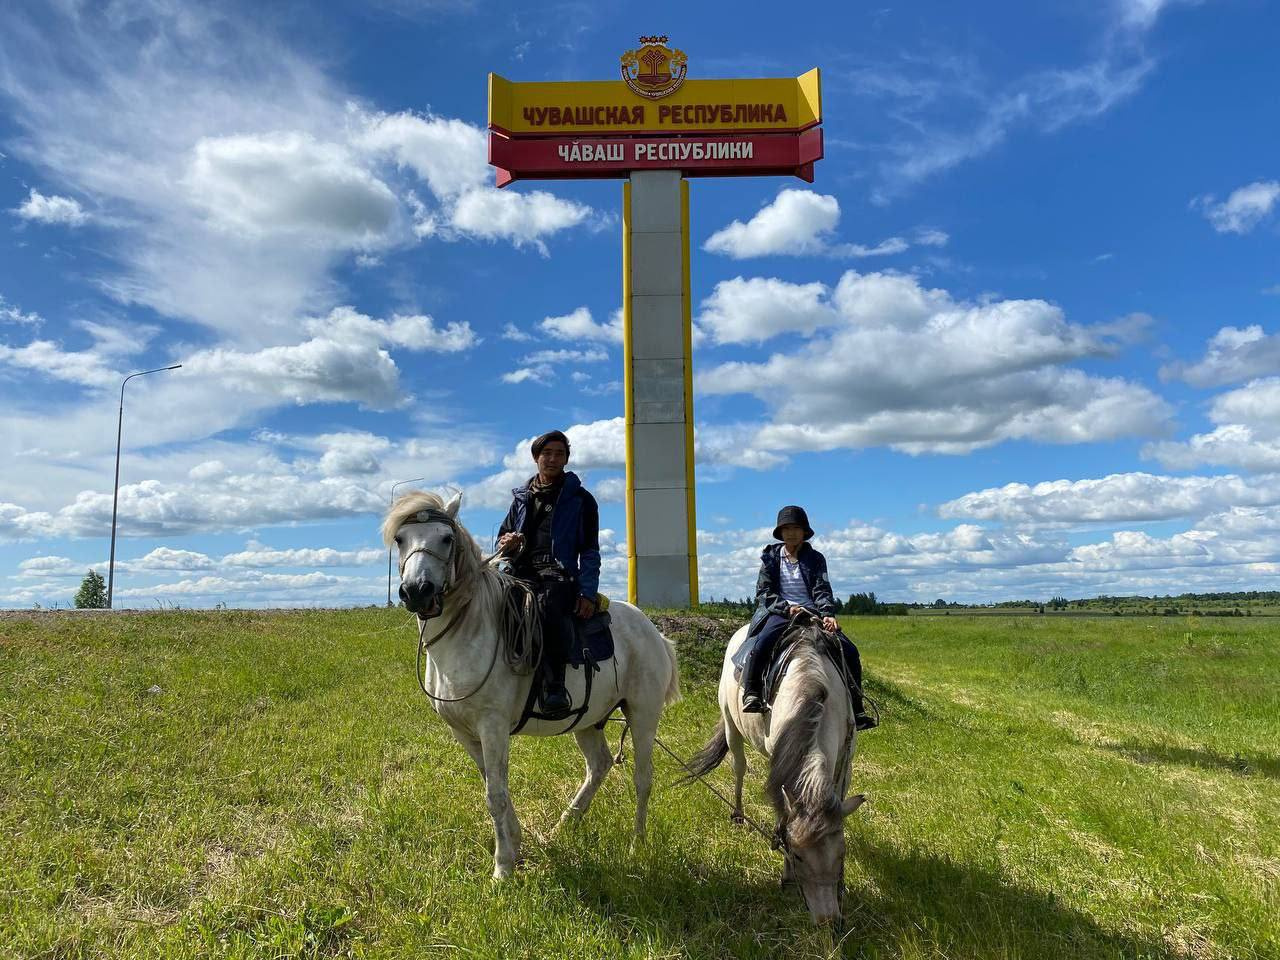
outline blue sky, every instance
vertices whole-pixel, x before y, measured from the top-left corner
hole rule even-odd
[[[107,568],[118,388],[127,373],[180,362],[184,369],[133,380],[126,389],[116,576],[117,606],[342,605],[385,601],[387,560],[375,532],[394,481],[424,476],[423,487],[464,491],[463,521],[488,541],[516,484],[531,473],[528,439],[553,426],[568,430],[575,467],[601,500],[605,590],[624,595],[619,181],[522,183],[498,192],[485,161],[485,73],[521,80],[609,79],[640,34],[664,31],[689,57],[689,77],[790,76],[822,67],[827,154],[812,185],[775,178],[701,179],[691,184],[700,576],[704,597],[750,595],[761,547],[782,504],[806,505],[839,592],[928,601],[1280,588],[1280,130],[1274,122],[1280,13],[1259,0],[807,7],[808,18],[780,19],[777,5],[494,4],[381,0],[350,5],[18,2],[0,10],[0,606],[67,605],[87,568]]]

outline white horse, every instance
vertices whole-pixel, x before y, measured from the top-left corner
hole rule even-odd
[[[771,760],[765,791],[776,812],[775,842],[784,852],[783,884],[798,883],[813,921],[840,929],[845,851],[843,820],[866,800],[864,793],[846,798],[857,736],[852,708],[841,671],[818,649],[819,631],[814,623],[809,638],[800,642],[778,687],[771,710],[763,714],[744,714],[741,709],[741,688],[734,676],[733,657],[746,638],[749,624],[736,631],[727,646],[719,687],[721,719],[711,740],[688,762],[689,778],[701,777],[717,767],[728,753],[732,753],[735,787],[734,823],[743,824],[742,791],[746,765],[744,740]]]
[[[461,494],[446,503],[434,493],[413,490],[394,501],[381,527],[385,543],[398,547],[402,601],[420,619],[420,648],[427,647],[423,686],[452,733],[474,760],[485,782],[487,802],[495,829],[494,878],[509,876],[520,858],[521,827],[508,796],[509,737],[521,718],[534,677],[528,653],[534,644],[528,616],[524,625],[523,658],[509,655],[503,624],[513,610],[507,599],[512,579],[483,563],[480,547],[457,519]],[[587,709],[573,731],[586,763],[586,777],[561,819],[560,824],[581,818],[614,761],[601,727],[616,707],[621,706],[633,734],[633,775],[637,801],[634,840],[643,841],[652,779],[652,751],[662,707],[680,698],[678,668],[674,647],[637,607],[617,600],[609,604],[615,656],[595,674]],[[571,720],[554,722],[532,719],[518,732],[539,737],[566,733]],[[566,670],[566,685],[576,706],[583,704],[587,667]]]

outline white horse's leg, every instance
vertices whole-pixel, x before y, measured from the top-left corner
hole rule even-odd
[[[481,741],[457,729],[451,727],[450,730],[455,739],[461,744],[473,760],[483,779],[485,771],[482,746]]]
[[[733,810],[731,814],[731,821],[736,824],[741,824],[745,823],[742,798],[744,779],[746,773],[747,765],[743,736],[731,719],[726,715],[724,719],[726,740],[729,748],[731,757],[735,784],[735,801]]]
[[[512,873],[519,858],[520,828],[510,800],[508,781],[510,737],[505,727],[492,727],[482,732],[481,739],[487,803],[495,828],[494,879],[503,879]]]
[[[603,731],[592,726],[585,730],[575,732],[574,736],[586,762],[586,773],[585,780],[560,819],[560,825],[580,819],[587,811],[597,790],[614,764],[612,754]]]
[[[659,704],[647,709],[623,707],[624,712],[632,730],[633,748],[633,778],[637,802],[633,846],[645,840],[647,828],[647,810],[652,781],[652,754],[661,706]]]

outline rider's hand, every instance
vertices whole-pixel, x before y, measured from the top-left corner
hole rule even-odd
[[[498,552],[502,554],[513,554],[518,552],[523,542],[523,534],[516,532],[510,532],[500,536],[496,544]]]
[[[595,604],[590,600],[584,597],[578,597],[575,615],[581,619],[588,619],[595,613]]]
[[[788,612],[789,618],[794,618],[803,613],[807,613],[806,609],[802,606],[793,604],[789,607]]]
[[[828,616],[822,617],[822,624],[823,628],[826,632],[833,633],[838,629],[838,624],[834,617]]]

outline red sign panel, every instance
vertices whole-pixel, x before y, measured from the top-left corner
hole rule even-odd
[[[799,133],[680,136],[509,138],[493,131],[489,137],[489,163],[497,168],[498,187],[520,179],[626,178],[633,170],[679,169],[686,176],[793,175],[812,183],[814,162],[823,157],[822,128],[814,127]]]

